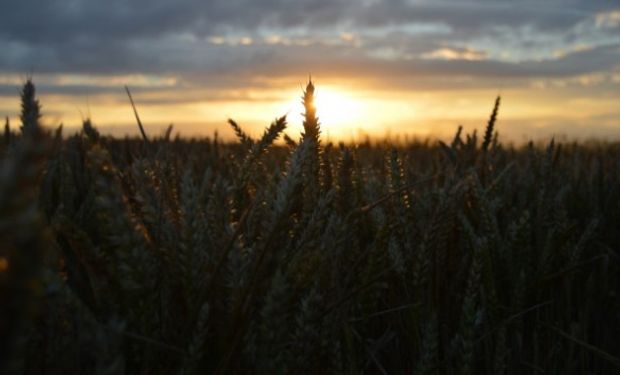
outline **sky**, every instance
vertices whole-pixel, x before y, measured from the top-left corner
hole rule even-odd
[[[274,119],[287,113],[290,125],[287,132],[295,138],[301,128],[300,97],[310,75],[317,86],[317,105],[324,138],[354,140],[368,135],[382,137],[449,137],[460,124],[468,129],[483,128],[497,95],[502,96],[498,127],[501,138],[516,142],[547,137],[620,139],[620,0],[557,0],[535,1],[501,0],[416,1],[410,0],[105,0],[3,0],[0,17],[0,115],[9,116],[17,128],[20,85],[31,75],[37,87],[47,126],[63,123],[66,129],[77,128],[87,116],[105,133],[138,133],[123,85],[129,86],[148,133],[160,134],[171,122],[182,136],[211,135],[215,130],[224,138],[233,136],[225,121],[231,117],[256,136]]]

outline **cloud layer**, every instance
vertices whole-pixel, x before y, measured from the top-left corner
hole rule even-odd
[[[361,66],[388,60],[392,62],[427,60],[484,60],[499,61],[515,66],[516,74],[532,70],[532,61],[559,60],[581,47],[581,52],[597,57],[597,63],[570,60],[562,62],[574,65],[560,69],[562,73],[585,73],[609,67],[618,56],[617,48],[606,49],[605,56],[598,55],[600,46],[619,47],[620,11],[613,9],[613,2],[557,1],[537,2],[501,1],[438,1],[282,0],[179,0],[90,1],[86,0],[24,0],[10,3],[0,17],[0,46],[4,52],[0,58],[0,67],[3,71],[22,72],[27,68],[42,72],[127,73],[152,73],[197,71],[215,73],[271,64],[275,61],[282,63],[319,60],[328,65],[333,59],[348,64],[358,61]],[[538,64],[541,74],[550,73],[544,62]],[[465,74],[472,74],[472,64],[462,64]],[[528,68],[521,67],[520,62],[529,62]]]

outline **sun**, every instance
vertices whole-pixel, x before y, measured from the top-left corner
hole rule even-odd
[[[360,103],[350,96],[343,92],[326,89],[317,89],[315,96],[315,103],[317,110],[317,115],[321,123],[330,126],[336,126],[355,121],[359,115],[362,108]]]
[[[364,107],[362,102],[344,90],[332,87],[320,87],[316,87],[314,99],[318,118],[322,129],[336,131],[340,128],[347,127],[353,124],[359,123],[363,115]],[[301,100],[297,99],[295,102],[291,102],[291,120],[296,123],[302,123],[304,110]]]

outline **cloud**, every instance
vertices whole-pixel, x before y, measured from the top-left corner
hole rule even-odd
[[[487,53],[483,51],[478,51],[473,49],[467,48],[449,48],[445,47],[420,55],[424,59],[428,59],[433,60],[437,59],[442,60],[466,60],[470,61],[483,60],[487,57]]]
[[[612,10],[614,11],[603,12],[596,14],[595,23],[597,27],[616,29],[620,24],[620,10]]]
[[[459,77],[454,87],[475,86],[470,79],[479,79],[479,86],[487,85],[486,79],[501,79],[517,86],[518,80],[578,76],[614,69],[618,60],[618,11],[611,3],[556,0],[541,3],[529,1],[414,1],[402,0],[370,1],[348,0],[212,0],[138,0],[129,2],[124,0],[93,1],[81,0],[25,0],[11,3],[0,17],[0,73],[71,74],[106,76],[146,75],[156,77],[176,77],[178,85],[212,84],[217,88],[232,88],[244,85],[260,85],[260,77],[304,77],[310,72],[332,77],[384,80],[401,77],[403,81]],[[73,85],[60,82],[55,85],[84,90],[84,85]],[[103,88],[94,81],[89,86]]]

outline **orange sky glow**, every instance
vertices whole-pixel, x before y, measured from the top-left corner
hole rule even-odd
[[[605,115],[616,110],[618,101],[616,96],[594,97],[581,87],[539,87],[460,90],[438,89],[411,91],[386,87],[374,87],[372,83],[340,82],[336,79],[323,80],[316,76],[316,103],[324,137],[329,140],[359,141],[368,136],[379,138],[445,138],[450,136],[460,124],[469,129],[482,128],[491,110],[495,96],[499,94],[503,97],[498,128],[506,140],[517,142],[550,137],[582,138],[618,138],[620,131],[618,117]],[[289,123],[287,134],[297,136],[302,128],[301,94],[306,81],[302,78],[297,83],[279,86],[265,90],[233,90],[218,94],[222,97],[210,98],[209,90],[152,90],[145,78],[139,77],[118,77],[109,80],[110,92],[78,95],[39,92],[47,126],[54,127],[62,123],[69,132],[78,129],[83,118],[90,117],[104,132],[115,135],[138,134],[129,102],[123,90],[123,82],[129,82],[142,120],[153,135],[158,135],[171,123],[182,136],[206,136],[217,132],[224,139],[232,139],[233,135],[225,122],[230,117],[243,126],[250,134],[257,135],[276,117],[286,115]],[[19,97],[17,89],[14,95],[0,97],[0,112],[8,114],[13,124],[18,124]],[[76,77],[58,77],[59,81],[77,81]],[[94,81],[94,77],[83,77],[84,81]],[[161,82],[175,82],[169,78]]]

